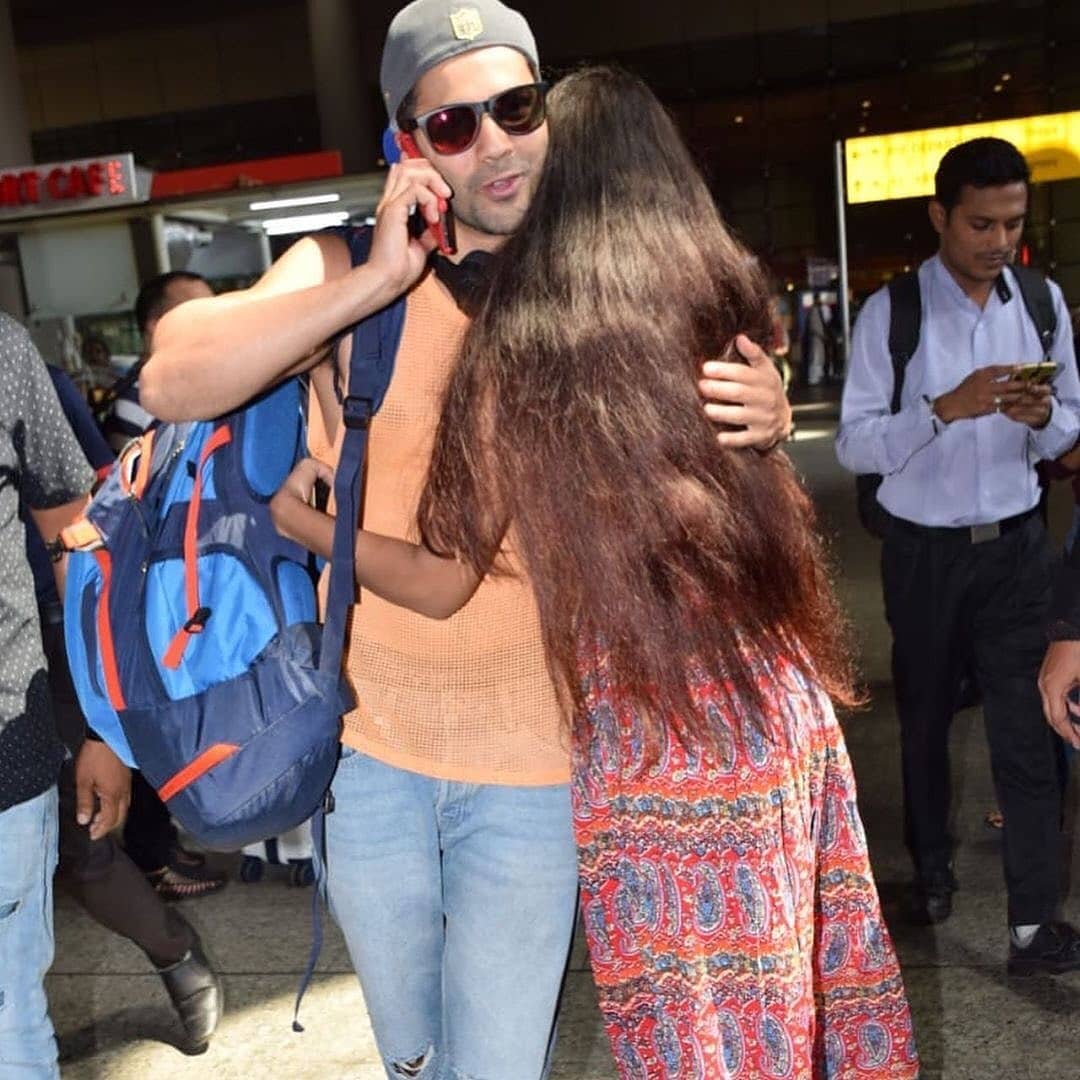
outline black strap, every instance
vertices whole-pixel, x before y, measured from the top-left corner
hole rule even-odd
[[[1053,344],[1057,329],[1057,316],[1049,286],[1045,277],[1037,271],[1025,266],[1011,265],[1010,269],[1019,287],[1024,304],[1040,338],[1044,361],[1052,360]]]
[[[356,324],[353,332],[348,389],[342,403],[342,418],[345,430],[335,476],[334,488],[336,516],[325,620],[321,644],[320,669],[325,671],[339,670],[343,651],[348,614],[356,594],[353,552],[359,515],[360,495],[370,421],[381,405],[390,381],[405,318],[405,300],[400,296],[385,308]],[[346,238],[354,267],[366,261],[370,248],[371,232],[368,228],[350,231]]]
[[[108,411],[126,391],[136,383],[148,358],[144,356],[130,366],[127,372],[110,387],[94,405],[94,414],[99,423],[103,421]]]
[[[889,283],[890,309],[889,346],[894,378],[891,405],[891,412],[895,414],[900,411],[905,369],[918,347],[921,329],[921,296],[917,271],[912,271],[893,278]]]

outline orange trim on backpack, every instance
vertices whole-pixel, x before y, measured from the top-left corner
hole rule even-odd
[[[136,499],[141,499],[145,491],[150,479],[152,463],[152,455],[155,432],[152,428],[142,436],[140,440],[141,453],[131,493]]]
[[[137,499],[141,499],[150,480],[152,461],[152,453],[155,430],[151,429],[136,439],[131,440],[123,449],[117,463],[119,470],[121,488],[125,495]]]
[[[100,649],[100,655],[104,676],[107,695],[113,708],[119,711],[127,707],[121,687],[115,652],[109,609],[109,599],[111,584],[111,557],[105,549],[101,548],[93,552],[102,576],[102,585],[98,596],[96,614],[96,624]]]
[[[173,776],[157,792],[160,799],[165,803],[188,787],[206,773],[230,757],[241,748],[236,744],[219,743],[211,746]]]
[[[205,466],[211,455],[231,441],[231,431],[227,424],[215,430],[203,447],[190,498],[185,524],[183,546],[184,555],[187,620],[175,634],[162,660],[164,667],[174,670],[179,666],[192,635],[201,633],[205,621],[199,617],[201,612],[198,572],[198,524],[201,505]]]

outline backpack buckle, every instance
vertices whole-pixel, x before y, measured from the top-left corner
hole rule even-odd
[[[212,609],[204,606],[199,608],[187,621],[182,628],[189,634],[199,633],[204,629],[205,625],[212,613]]]
[[[342,403],[344,424],[351,430],[367,428],[374,411],[373,406],[375,402],[370,398],[347,395]]]

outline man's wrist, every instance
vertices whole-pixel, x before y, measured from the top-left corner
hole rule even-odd
[[[942,394],[935,398],[928,400],[932,416],[943,425],[947,425],[957,418],[951,412],[949,408],[949,394]]]
[[[1037,424],[1030,425],[1033,431],[1041,431],[1048,427],[1052,418],[1053,412],[1053,405],[1051,400],[1047,405],[1045,416],[1042,421]]]

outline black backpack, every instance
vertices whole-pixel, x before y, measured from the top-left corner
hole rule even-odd
[[[891,410],[894,414],[900,411],[905,368],[918,347],[921,330],[921,297],[917,271],[911,271],[889,281],[890,308],[889,348],[894,377]],[[1057,317],[1047,280],[1038,272],[1027,267],[1014,265],[1010,267],[1015,278],[1025,307],[1039,335],[1045,360],[1049,360],[1057,327]],[[879,539],[884,537],[885,512],[876,498],[882,479],[880,474],[858,474],[855,478],[858,515],[864,528]]]

